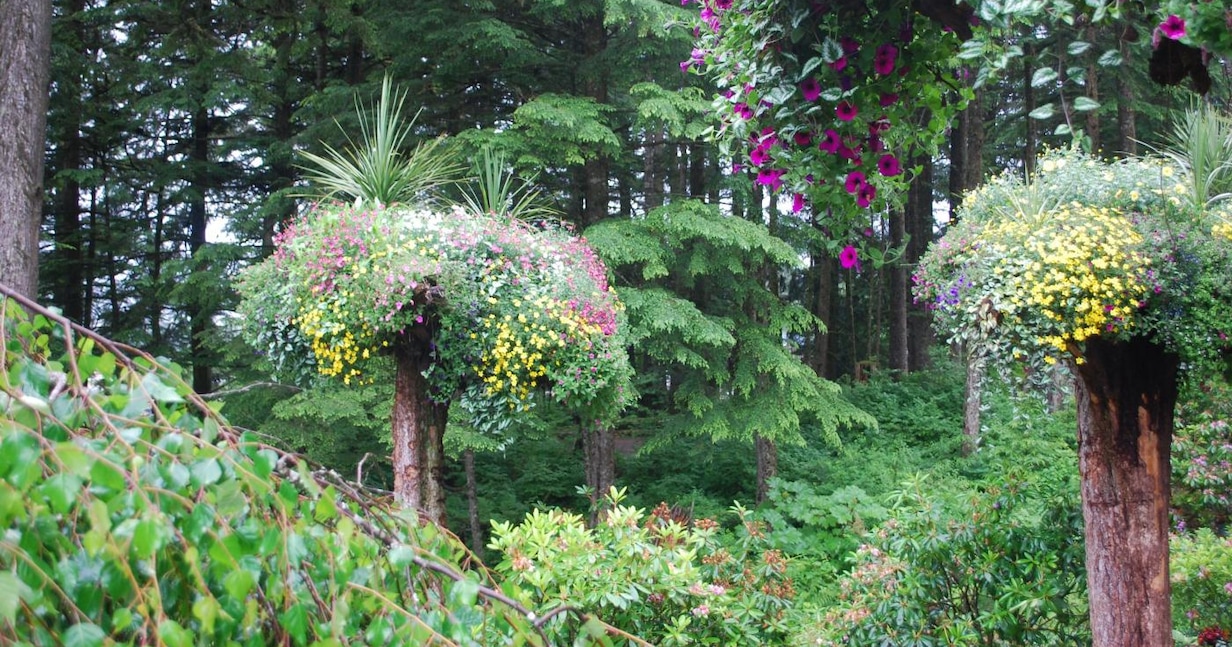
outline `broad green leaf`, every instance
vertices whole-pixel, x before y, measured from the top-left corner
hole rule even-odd
[[[17,612],[20,607],[20,595],[22,583],[14,573],[9,571],[0,571],[0,624],[12,625],[15,621]]]
[[[192,485],[197,488],[211,485],[219,481],[222,476],[222,468],[218,460],[213,458],[200,460],[192,464],[190,468]]]
[[[70,627],[63,635],[64,647],[100,647],[106,637],[105,633],[99,626],[89,623],[80,623]]]
[[[320,497],[316,502],[314,513],[314,519],[318,522],[325,522],[331,520],[337,516],[337,510],[335,502],[337,494],[333,487],[329,485],[322,493]]]
[[[80,498],[82,494],[82,480],[75,475],[64,473],[59,473],[44,481],[38,489],[47,499],[53,512],[57,514],[66,514]]]
[[[1030,112],[1028,116],[1033,119],[1037,119],[1041,120],[1051,118],[1055,111],[1054,105],[1050,103],[1038,107]]]
[[[1043,67],[1036,70],[1032,75],[1031,84],[1032,87],[1041,87],[1055,82],[1059,77],[1056,69],[1049,67]]]
[[[193,635],[176,621],[168,618],[161,621],[158,626],[158,638],[168,647],[192,647],[193,643]]]
[[[256,585],[256,580],[252,573],[245,569],[240,568],[233,571],[226,576],[223,581],[223,587],[231,597],[237,600],[243,600]]]
[[[1068,54],[1072,56],[1077,56],[1083,54],[1091,48],[1091,43],[1083,41],[1072,41],[1067,47]]]
[[[1074,101],[1074,109],[1080,112],[1084,112],[1098,109],[1101,104],[1095,100],[1085,96],[1079,96]]]
[[[1108,50],[1101,55],[1097,61],[1097,65],[1111,67],[1121,65],[1123,60],[1121,53],[1117,50]]]

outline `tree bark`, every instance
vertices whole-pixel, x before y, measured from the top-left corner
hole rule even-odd
[[[582,434],[586,481],[586,485],[591,492],[592,500],[591,512],[589,519],[592,526],[597,522],[598,514],[608,493],[614,484],[615,464],[615,447],[613,431],[605,425],[592,421],[583,421],[582,426]]]
[[[395,498],[404,505],[415,510],[423,521],[429,521],[444,526],[446,522],[443,480],[444,449],[443,440],[448,414],[448,402],[434,402],[424,373],[432,363],[429,339],[416,337],[413,332],[394,344],[395,388],[391,425],[393,447],[394,489]]]
[[[1133,49],[1129,41],[1121,37],[1119,45],[1122,62],[1118,69],[1117,80],[1119,94],[1117,106],[1118,129],[1120,133],[1120,153],[1125,156],[1137,155],[1136,122],[1134,82],[1131,77],[1131,71],[1130,60]],[[1134,28],[1127,22],[1126,27],[1127,32]]]
[[[16,291],[31,298],[37,298],[38,263],[38,240],[42,209],[45,131],[49,98],[51,20],[52,9],[50,0],[6,0],[0,4],[0,121],[6,132],[0,139],[0,168],[5,173],[0,185],[0,279]]]
[[[962,456],[971,456],[978,448],[980,444],[982,391],[986,369],[986,361],[984,357],[975,352],[965,351],[967,373],[964,391],[963,441],[962,450]]]
[[[468,518],[470,533],[470,549],[476,556],[482,556],[484,548],[484,541],[481,521],[479,516],[477,490],[477,481],[474,460],[474,450],[469,448],[464,451],[462,456],[466,481],[466,496],[468,512]]]
[[[1086,342],[1085,364],[1077,365],[1078,436],[1092,635],[1094,647],[1168,647],[1172,646],[1168,543],[1170,447],[1177,390],[1177,358],[1158,345],[1138,338],[1127,342],[1110,342],[1097,339]]]
[[[916,268],[933,237],[933,169],[931,156],[927,154],[917,155],[913,164],[921,166],[921,171],[913,180],[909,190],[907,206],[907,232],[909,236],[906,251],[906,261],[910,268]],[[934,341],[932,329],[932,312],[924,303],[917,303],[908,294],[908,371],[913,372],[926,369],[931,364],[929,352]]]
[[[753,437],[756,456],[756,489],[755,500],[757,504],[763,503],[768,499],[769,485],[769,480],[777,476],[777,448],[774,441],[758,434]]]
[[[905,257],[889,268],[890,329],[889,340],[889,369],[905,374],[909,368],[908,323],[908,313],[910,294],[908,287],[909,272]],[[891,245],[896,248],[904,246],[906,242],[906,212],[902,209],[892,209],[889,216]]]

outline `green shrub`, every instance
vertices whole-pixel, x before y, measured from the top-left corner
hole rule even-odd
[[[1172,499],[1173,513],[1180,529],[1205,527],[1224,528],[1232,518],[1232,424],[1232,387],[1221,381],[1209,381],[1196,388],[1188,388],[1179,408],[1172,448]]]
[[[1170,562],[1174,627],[1191,637],[1207,627],[1216,627],[1232,631],[1232,540],[1215,535],[1210,529],[1203,528],[1191,533],[1184,533],[1173,536],[1170,545]]]
[[[842,580],[839,604],[829,610],[818,624],[800,637],[809,644],[826,645],[1050,645],[1089,645],[1080,513],[1070,498],[1032,494],[1031,488],[1013,483],[964,500],[944,502],[923,494],[919,487],[898,496],[899,504],[889,519],[857,550],[855,568]],[[1043,514],[1034,513],[1041,499],[1050,502]]]
[[[623,492],[613,489],[597,527],[587,529],[581,515],[559,510],[533,510],[521,524],[494,523],[491,547],[503,553],[496,570],[550,613],[569,607],[600,614],[616,628],[657,645],[752,645],[781,643],[788,631],[784,620],[795,591],[782,553],[767,546],[765,526],[737,507],[741,524],[736,533],[723,533],[715,522],[702,518],[686,526],[676,519],[668,506],[662,504],[647,516],[642,510],[622,504]]]
[[[332,647],[347,644],[486,645],[526,642],[549,645],[554,637],[528,620],[529,607],[501,592],[486,572],[461,567],[471,556],[456,539],[337,478],[228,425],[184,384],[178,369],[81,329],[46,311],[32,319],[8,299],[0,300],[0,561],[0,645],[272,645]],[[585,636],[603,636],[603,624],[586,619]]]

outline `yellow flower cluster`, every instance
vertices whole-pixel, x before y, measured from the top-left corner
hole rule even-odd
[[[341,376],[346,385],[352,382],[363,383],[363,373],[357,366],[361,360],[366,360],[374,355],[374,349],[361,344],[360,340],[371,340],[375,332],[366,324],[361,324],[359,337],[338,321],[347,314],[338,300],[319,303],[313,307],[301,307],[298,316],[293,322],[305,337],[311,340],[311,348],[316,360],[318,371],[323,375],[331,377]],[[386,340],[382,345],[389,345]]]
[[[488,395],[506,393],[519,400],[525,400],[550,368],[546,362],[554,356],[554,351],[585,338],[602,334],[601,328],[586,321],[570,309],[566,303],[546,296],[528,300],[514,300],[514,307],[525,311],[515,316],[490,314],[483,318],[479,332],[471,332],[472,339],[481,337],[487,342],[479,363],[471,367],[484,384]]]
[[[1226,221],[1220,221],[1213,226],[1211,232],[1213,238],[1222,238],[1226,240],[1232,241],[1232,222]]]
[[[1035,218],[1024,217],[1000,223],[988,232],[988,239],[1012,243],[1000,249],[1005,255],[1006,288],[1010,305],[1038,313],[1046,319],[1048,333],[1038,336],[1035,341],[1064,353],[1072,350],[1071,345],[1102,334],[1119,332],[1131,327],[1139,302],[1145,297],[1147,288],[1143,279],[1150,260],[1134,250],[1142,243],[1142,237],[1122,214],[1108,209],[1072,204]]]

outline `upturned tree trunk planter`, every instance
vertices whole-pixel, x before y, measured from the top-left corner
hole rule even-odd
[[[1141,339],[1119,342],[1091,339],[1086,344],[1084,364],[1076,364],[1079,458],[1092,635],[1094,647],[1172,647],[1172,637],[1168,544],[1170,481],[1170,450],[1177,393],[1178,359],[1156,343]]]

